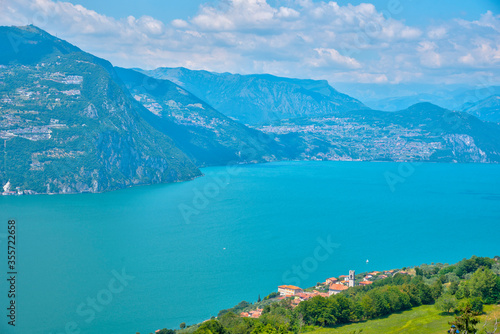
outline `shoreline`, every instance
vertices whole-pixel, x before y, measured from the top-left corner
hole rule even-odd
[[[212,165],[197,167],[200,171],[206,168],[215,168],[235,166],[248,166],[255,165],[292,162],[297,163],[304,162],[302,163],[315,162],[319,163],[328,162],[334,162],[347,163],[351,162],[356,163],[374,163],[417,164],[417,165],[424,164],[462,165],[471,165],[494,166],[500,165],[500,162],[489,162],[485,163],[479,162],[448,162],[426,161],[416,161],[406,160],[397,161],[375,160],[276,160],[274,161],[269,161],[231,164],[219,165]],[[87,191],[81,192],[59,193],[27,193],[20,194],[16,192],[11,193],[1,192],[0,196],[12,196],[16,197],[25,196],[41,196],[46,195],[48,196],[63,195],[94,194],[100,194],[124,190],[139,187],[174,184],[194,181],[199,178],[206,176],[202,171],[201,175],[195,176],[189,179],[183,180],[178,180],[170,182],[149,183],[130,185],[119,188],[106,190],[95,192]],[[32,191],[30,190],[22,190],[25,191]]]

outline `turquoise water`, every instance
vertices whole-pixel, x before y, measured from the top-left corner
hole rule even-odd
[[[346,274],[350,268],[358,271],[387,269],[433,262],[455,262],[472,255],[489,256],[500,254],[498,239],[500,216],[500,166],[472,164],[424,164],[413,167],[395,163],[329,162],[289,162],[243,166],[229,170],[224,167],[206,168],[204,177],[185,183],[140,187],[102,194],[0,197],[0,265],[2,278],[6,272],[6,240],[7,220],[13,218],[17,220],[17,323],[15,329],[8,326],[4,313],[0,318],[0,333],[71,333],[73,327],[84,333],[149,333],[163,327],[176,328],[181,322],[192,323],[201,321],[243,300],[253,302],[276,290],[278,284],[289,283],[306,287],[331,276]],[[3,278],[0,284],[1,310],[7,307],[6,282]],[[386,178],[388,172],[400,177],[392,189],[388,184]],[[123,270],[128,275],[123,282],[113,278]]]

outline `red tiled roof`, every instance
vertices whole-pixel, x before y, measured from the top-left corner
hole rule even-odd
[[[374,283],[371,281],[364,281],[359,283],[361,285],[368,285]]]
[[[331,290],[342,291],[347,289],[349,288],[345,286],[340,284],[331,284],[329,288]]]
[[[282,285],[277,288],[280,288],[285,289],[298,290],[302,290],[301,288],[296,286],[290,285]]]

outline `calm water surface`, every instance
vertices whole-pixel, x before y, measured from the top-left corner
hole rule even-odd
[[[490,256],[500,254],[498,239],[500,222],[500,166],[472,164],[422,164],[409,172],[397,163],[325,162],[288,162],[235,167],[230,170],[224,167],[205,168],[205,177],[183,183],[141,187],[101,194],[42,196],[0,197],[0,238],[2,278],[6,272],[6,241],[7,219],[16,218],[17,225],[17,323],[14,330],[8,325],[2,310],[0,333],[71,333],[66,328],[76,327],[83,333],[149,333],[163,327],[176,328],[181,322],[192,323],[201,321],[243,300],[253,302],[276,290],[278,284],[287,283],[308,287],[331,276],[346,274],[348,270],[381,270],[433,262],[453,263],[471,255]],[[398,167],[405,175],[392,190],[386,179],[387,172],[398,175]],[[0,284],[1,310],[7,307],[7,281],[3,278]],[[329,253],[323,249],[315,255],[315,249],[329,242]],[[127,276],[121,281],[115,278],[124,272]]]

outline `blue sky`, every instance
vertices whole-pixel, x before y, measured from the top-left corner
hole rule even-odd
[[[148,0],[128,2],[93,0],[72,0],[65,2],[50,0],[0,0],[0,25],[23,25],[31,23],[119,66],[150,69],[162,66],[174,67],[181,66],[220,72],[247,73],[268,73],[282,76],[330,80],[330,83],[399,84],[459,84],[488,85],[499,84],[500,71],[500,0],[457,1],[445,0],[407,0],[339,1],[335,2],[314,0],[213,0],[209,1],[187,0]]]
[[[163,0],[129,1],[124,2],[114,1],[90,0],[72,0],[68,2],[75,4],[80,4],[88,8],[117,19],[131,15],[138,16],[147,15],[155,17],[163,21],[169,21],[180,18],[187,19],[196,15],[200,5],[207,4],[216,5],[218,1],[190,0]],[[400,14],[393,15],[400,19],[404,19],[408,24],[420,26],[435,22],[457,18],[472,20],[477,18],[488,10],[495,10],[498,14],[500,7],[500,1],[495,0],[401,0],[401,4],[404,9]],[[388,8],[389,0],[364,1],[362,0],[348,1],[344,0],[336,2],[340,5],[352,4],[357,5],[368,2],[374,4],[377,9],[381,9]],[[283,3],[283,1],[278,1],[274,0],[267,3],[272,4]]]

